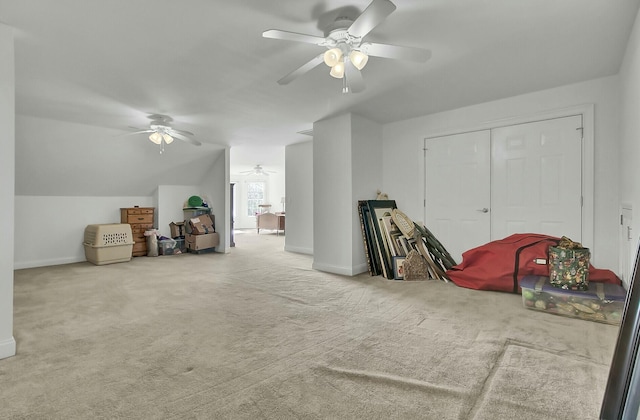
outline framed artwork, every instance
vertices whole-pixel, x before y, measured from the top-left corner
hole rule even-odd
[[[393,271],[393,265],[392,254],[381,224],[381,221],[384,216],[390,216],[393,209],[397,208],[395,200],[368,200],[368,205],[372,221],[372,225],[375,235],[374,235],[379,248],[379,253],[381,257],[381,263],[383,266],[383,272],[386,278],[390,279],[394,278]]]
[[[393,267],[394,279],[399,280],[403,280],[404,278],[404,262],[406,257],[402,256],[395,256],[397,257],[393,257]]]

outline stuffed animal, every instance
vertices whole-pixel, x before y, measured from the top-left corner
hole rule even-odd
[[[387,193],[383,193],[379,190],[377,190],[377,196],[376,200],[389,200],[388,194]]]

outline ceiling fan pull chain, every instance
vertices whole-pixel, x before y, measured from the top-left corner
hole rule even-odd
[[[343,84],[342,93],[344,94],[348,94],[349,92],[349,87],[347,83],[347,79],[346,70],[345,73],[343,76],[342,81],[343,79]]]

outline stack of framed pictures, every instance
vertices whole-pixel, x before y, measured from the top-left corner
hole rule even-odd
[[[383,236],[382,223],[383,217],[391,217],[391,211],[396,208],[395,200],[360,200],[358,203],[358,212],[361,226],[366,257],[369,271],[372,276],[382,275],[387,278],[391,279],[395,278],[393,268],[393,260],[387,239]]]
[[[446,270],[455,264],[448,253],[426,227],[419,226],[411,222],[412,228],[414,224],[416,235],[410,234],[405,235],[393,220],[403,221],[395,218],[399,213],[405,215],[397,209],[395,200],[359,200],[358,205],[358,211],[361,227],[365,252],[369,273],[373,276],[381,275],[389,279],[396,279],[400,280],[404,278],[403,269],[404,260],[413,249],[426,260],[430,267],[430,271],[434,278],[438,278],[447,281]]]

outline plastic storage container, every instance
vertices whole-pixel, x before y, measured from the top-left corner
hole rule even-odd
[[[192,208],[183,208],[183,213],[185,221],[186,220],[205,214],[211,214],[211,208],[207,207],[194,207]]]
[[[133,243],[131,227],[129,224],[117,224],[97,224],[89,225],[85,228],[83,245],[84,245],[86,260],[96,265],[102,265],[130,261],[132,256]]]
[[[172,239],[164,239],[158,241],[158,247],[159,255],[171,255],[180,254],[186,252],[185,241],[183,238],[176,238]]]
[[[549,277],[537,276],[525,276],[520,281],[520,286],[522,290],[522,298],[524,306],[529,309],[537,310],[559,315],[616,325],[620,324],[624,308],[626,293],[623,287],[614,284],[597,282],[591,282],[587,291],[564,289],[552,286]]]

